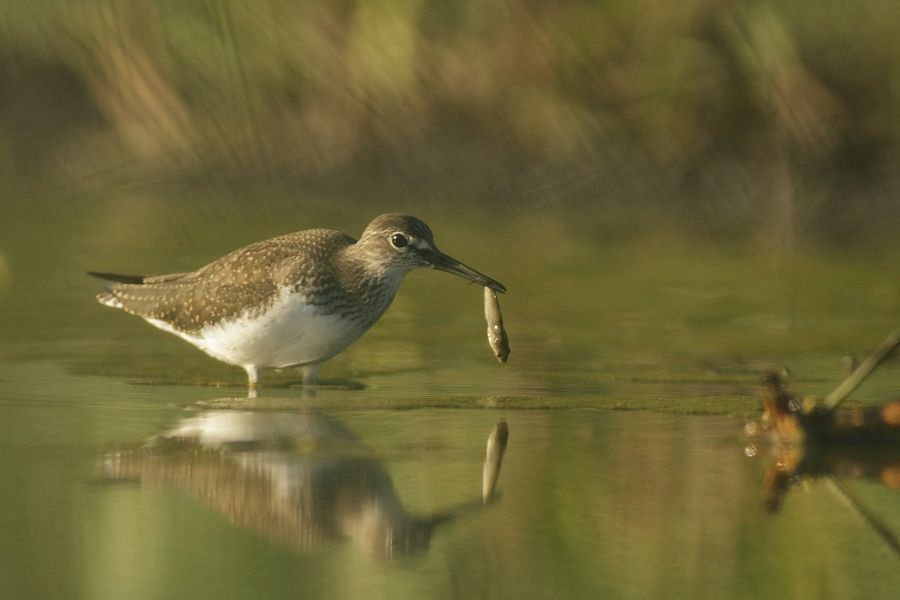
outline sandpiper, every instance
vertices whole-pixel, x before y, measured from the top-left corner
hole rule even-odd
[[[505,286],[441,252],[434,244],[432,231],[423,221],[409,215],[384,214],[372,220],[358,241],[336,230],[314,229],[296,232],[245,246],[193,272],[148,276],[91,272],[90,274],[113,282],[96,297],[101,303],[141,317],[153,325],[182,338],[219,360],[245,369],[251,389],[257,385],[260,372],[268,368],[303,367],[303,384],[315,384],[319,365],[341,352],[368,330],[385,313],[406,274],[415,267],[429,267],[451,273],[503,293]]]

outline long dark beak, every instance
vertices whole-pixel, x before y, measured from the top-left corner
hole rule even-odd
[[[428,257],[429,266],[433,268],[453,274],[491,289],[497,292],[506,293],[506,287],[499,282],[471,268],[451,257],[437,250]]]

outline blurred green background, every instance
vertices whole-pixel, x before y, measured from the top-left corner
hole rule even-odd
[[[188,180],[204,185],[245,179],[281,182],[295,191],[352,186],[361,192],[379,186],[420,205],[466,202],[489,206],[508,215],[577,211],[579,224],[612,235],[634,235],[667,227],[690,234],[763,239],[778,252],[789,252],[798,239],[837,245],[892,236],[900,211],[897,200],[900,129],[900,14],[893,0],[873,0],[856,5],[830,0],[720,2],[716,0],[603,2],[461,1],[394,0],[369,2],[101,1],[44,0],[29,3],[4,0],[0,7],[0,176],[19,202],[35,181],[57,192],[101,194],[112,189]]]

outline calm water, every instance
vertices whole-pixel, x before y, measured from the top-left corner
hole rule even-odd
[[[761,370],[787,364],[799,392],[823,394],[841,380],[844,353],[864,354],[894,327],[900,299],[898,280],[884,277],[899,256],[896,250],[869,256],[802,252],[787,275],[759,252],[655,239],[644,244],[609,246],[588,233],[566,236],[566,219],[512,220],[504,232],[488,236],[447,212],[426,213],[442,249],[507,284],[511,292],[502,299],[514,351],[507,366],[496,364],[484,340],[480,290],[440,273],[413,273],[386,317],[355,346],[323,367],[324,389],[314,398],[302,398],[295,373],[272,374],[260,400],[243,400],[243,373],[214,362],[180,341],[92,301],[98,284],[82,275],[87,269],[161,272],[191,269],[241,244],[294,229],[325,225],[357,233],[370,215],[397,206],[377,205],[350,219],[325,210],[300,218],[289,200],[272,201],[249,214],[236,201],[181,203],[121,197],[6,204],[0,235],[0,598],[231,598],[262,597],[366,598],[685,597],[888,598],[900,589],[900,560],[821,480],[795,486],[776,516],[764,511],[763,479],[772,459],[762,444],[755,459],[746,457],[743,418],[756,410],[755,383]],[[481,476],[487,435],[500,417],[510,424],[510,444],[500,473],[498,502],[480,505]],[[847,477],[844,484],[889,528],[900,534],[900,493],[877,480]],[[855,397],[865,402],[884,400],[900,389],[897,365],[889,363]]]
[[[764,512],[762,480],[769,458],[746,459],[738,421],[728,418],[598,410],[342,409],[343,391],[327,391],[313,401],[286,397],[264,410],[245,410],[233,399],[196,387],[130,385],[94,377],[69,376],[50,364],[4,369],[2,482],[3,598],[63,598],[411,597],[890,597],[900,583],[897,557],[820,483],[790,492],[779,516]],[[499,480],[500,500],[483,508],[479,501],[485,438],[498,417],[507,418],[512,436]],[[870,481],[849,481],[856,494],[894,528],[900,527],[900,494]],[[148,440],[158,434],[184,437],[180,443]]]

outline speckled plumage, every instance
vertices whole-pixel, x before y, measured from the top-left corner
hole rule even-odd
[[[218,359],[246,368],[252,385],[259,369],[297,365],[314,366],[337,354],[365,332],[386,311],[406,273],[414,267],[430,267],[446,270],[504,292],[502,285],[444,255],[434,245],[431,230],[421,221],[411,216],[388,214],[374,218],[358,241],[337,231],[318,229],[296,232],[245,246],[193,272],[168,275],[140,276],[92,273],[113,281],[97,298],[101,303],[142,317],[153,325],[178,335]],[[391,238],[403,235],[404,246],[394,246]]]
[[[311,304],[326,304],[328,295],[340,295],[335,275],[338,253],[356,242],[350,237],[335,231],[317,229],[298,232],[255,243],[235,251],[198,270],[167,281],[136,284],[116,284],[97,296],[105,304],[119,305],[128,313],[165,322],[177,330],[186,333],[196,333],[204,327],[242,316],[253,318],[269,308],[281,290],[286,288],[296,292],[313,292],[307,295]],[[360,295],[351,287],[342,294],[350,297]]]

